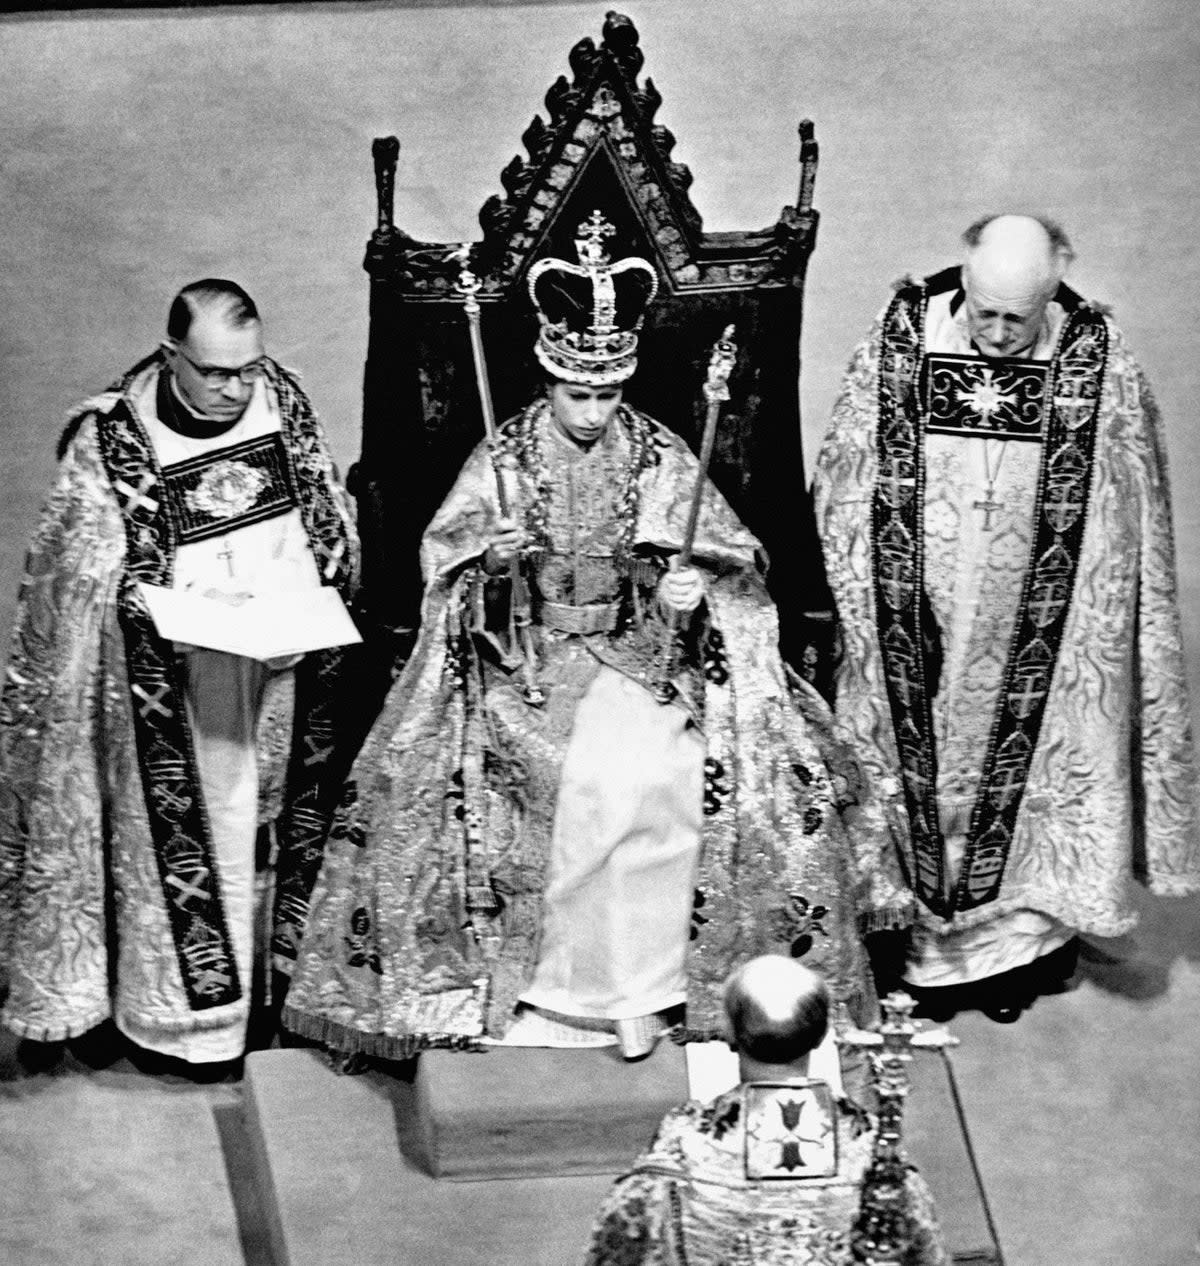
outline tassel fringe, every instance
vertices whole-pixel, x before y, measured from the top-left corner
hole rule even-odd
[[[284,1026],[301,1037],[320,1043],[329,1050],[351,1055],[360,1054],[396,1061],[409,1060],[426,1049],[448,1049],[474,1053],[486,1053],[487,1048],[480,1036],[457,1034],[411,1034],[399,1036],[361,1030],[323,1016],[315,1016],[284,1005],[282,1020]]]

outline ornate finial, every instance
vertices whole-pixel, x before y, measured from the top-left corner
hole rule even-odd
[[[799,152],[800,178],[796,209],[802,214],[811,212],[819,154],[819,147],[815,137],[814,123],[809,119],[801,119],[798,128],[800,147]]]
[[[576,243],[580,262],[586,266],[600,266],[608,262],[608,252],[604,245],[605,240],[615,235],[615,227],[605,219],[599,209],[594,209],[588,218],[579,225],[576,234]]]
[[[859,1214],[851,1237],[855,1261],[871,1266],[903,1266],[911,1242],[912,1228],[908,1206],[906,1161],[902,1142],[903,1108],[909,1089],[908,1069],[913,1045],[929,1047],[953,1044],[957,1041],[944,1031],[919,1032],[912,1018],[916,1000],[900,990],[881,1000],[882,1020],[878,1033],[854,1032],[841,1040],[866,1049],[878,1104],[878,1124],[873,1159],[864,1179]]]
[[[480,308],[477,296],[482,287],[482,283],[470,267],[471,245],[465,242],[448,252],[447,259],[460,264],[460,272],[454,288],[464,298],[464,310],[468,315],[479,314]]]
[[[376,241],[390,237],[395,231],[393,220],[394,210],[394,184],[399,151],[399,142],[395,135],[373,139],[372,148],[375,170],[377,201],[377,224],[373,236]]]
[[[725,329],[721,337],[713,346],[706,381],[703,388],[706,398],[710,404],[730,400],[728,381],[736,360],[738,348],[733,341],[734,327],[731,323]]]

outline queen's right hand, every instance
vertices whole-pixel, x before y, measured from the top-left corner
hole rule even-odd
[[[499,517],[496,522],[493,532],[483,556],[484,569],[491,575],[499,574],[508,569],[525,543],[525,533],[512,517]]]

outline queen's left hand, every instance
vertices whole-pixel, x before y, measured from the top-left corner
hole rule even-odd
[[[668,570],[661,578],[658,588],[658,600],[665,613],[679,616],[688,615],[697,609],[705,597],[705,581],[699,570],[690,566],[685,568]]]

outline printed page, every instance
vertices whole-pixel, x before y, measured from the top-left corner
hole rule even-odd
[[[201,593],[138,583],[158,633],[168,640],[265,661],[335,646],[355,644],[362,640],[336,588],[326,587],[255,594],[224,594],[211,590]]]

